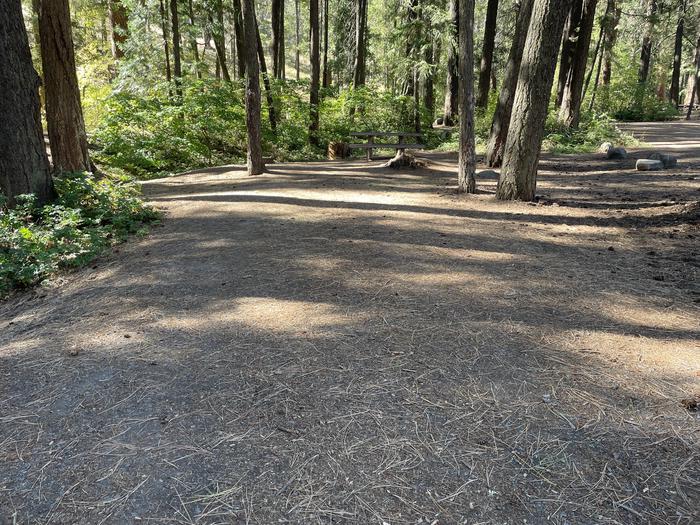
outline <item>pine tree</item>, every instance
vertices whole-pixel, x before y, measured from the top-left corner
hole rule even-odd
[[[508,136],[505,145],[503,163],[496,194],[497,198],[503,200],[533,200],[535,196],[537,168],[556,63],[556,58],[559,47],[559,40],[551,37],[562,33],[564,23],[571,4],[571,0],[535,0],[521,65]]]
[[[474,0],[459,0],[459,55],[458,60],[459,82],[459,101],[460,133],[458,179],[458,192],[476,193],[475,169],[476,165],[475,144],[473,71],[474,67],[473,44]]]
[[[54,194],[41,123],[39,95],[40,80],[33,66],[20,0],[6,0],[0,10],[0,92],[4,94],[0,99],[0,179],[0,189],[7,199],[10,206],[16,204],[16,196],[24,194],[34,194],[38,202],[42,204],[52,199]]]
[[[39,5],[39,25],[47,126],[51,150],[51,157],[54,171],[59,172],[93,171],[89,155],[76,69],[70,15],[68,0],[40,0]]]

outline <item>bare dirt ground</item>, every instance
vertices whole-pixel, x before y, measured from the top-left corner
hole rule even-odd
[[[652,144],[683,142],[680,167],[665,172],[636,173],[633,159],[607,162],[601,155],[545,156],[541,164],[539,203],[499,203],[492,198],[496,179],[479,180],[479,196],[456,196],[454,156],[428,154],[429,169],[394,172],[363,161],[273,165],[265,176],[250,179],[238,168],[220,168],[147,183],[144,191],[168,218],[146,238],[123,245],[90,268],[65,276],[52,286],[15,296],[0,305],[0,523],[158,523],[563,524],[687,524],[700,522],[700,419],[691,402],[700,392],[700,300],[699,271],[700,122],[638,125]]]

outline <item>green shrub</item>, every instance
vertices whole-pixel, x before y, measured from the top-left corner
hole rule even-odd
[[[555,153],[578,153],[596,151],[603,142],[610,142],[619,146],[635,145],[637,142],[632,135],[622,132],[608,115],[588,112],[582,113],[579,126],[575,129],[569,129],[557,120],[558,112],[552,110],[547,118],[545,137],[542,148]]]
[[[84,265],[112,244],[123,241],[128,235],[143,231],[144,225],[158,218],[158,213],[143,203],[137,185],[130,179],[123,177],[106,177],[98,180],[92,174],[76,173],[63,176],[55,181],[58,198],[54,203],[39,207],[31,194],[18,197],[19,204],[10,210],[0,203],[0,296],[7,294],[13,288],[30,286],[40,282],[60,269]]]
[[[97,149],[95,157],[101,165],[122,170],[140,178],[150,178],[190,169],[245,161],[246,152],[246,129],[243,85],[239,82],[229,83],[211,80],[190,80],[183,82],[183,97],[173,97],[166,85],[156,86],[146,94],[140,93],[118,92],[108,98],[102,111],[102,120],[91,137]],[[308,81],[273,82],[272,87],[278,122],[274,133],[271,127],[265,93],[262,93],[262,129],[264,153],[279,161],[319,159],[325,157],[328,142],[348,139],[352,131],[410,131],[414,125],[414,103],[412,98],[364,88],[355,90],[345,89],[339,94],[333,89],[323,90],[320,107],[321,120],[319,134],[320,148],[309,146],[309,120]],[[438,145],[439,135],[427,132],[426,137],[430,145]],[[422,118],[424,129],[428,129],[428,112]]]
[[[598,90],[596,105],[596,111],[612,115],[615,119],[625,121],[658,121],[671,120],[679,115],[678,109],[666,99],[661,100],[651,84],[640,84],[636,82],[619,83],[608,86],[601,86]]]

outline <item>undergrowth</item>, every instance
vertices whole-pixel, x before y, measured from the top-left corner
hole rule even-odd
[[[55,179],[57,199],[50,204],[39,206],[33,194],[18,197],[18,204],[10,210],[0,201],[0,296],[4,296],[13,289],[35,285],[62,269],[85,265],[110,246],[123,241],[131,234],[145,234],[147,224],[158,219],[160,214],[142,201],[139,188],[133,180],[127,177],[105,177],[98,179],[87,173],[73,173]]]

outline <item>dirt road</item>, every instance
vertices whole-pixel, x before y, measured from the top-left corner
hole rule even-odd
[[[250,179],[236,167],[209,170],[147,183],[145,193],[168,217],[150,236],[121,246],[89,268],[63,277],[55,284],[0,303],[0,523],[296,523],[426,524],[523,523],[697,523],[700,519],[700,420],[687,401],[700,394],[698,215],[700,168],[697,122],[692,129],[663,124],[655,136],[671,135],[684,141],[681,166],[669,172],[635,173],[634,160],[606,161],[598,155],[548,156],[542,161],[538,203],[497,203],[493,198],[495,179],[479,179],[480,195],[455,195],[455,157],[429,154],[430,168],[396,173],[362,161],[272,165],[266,175]]]

